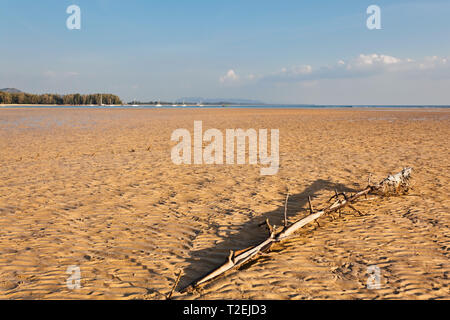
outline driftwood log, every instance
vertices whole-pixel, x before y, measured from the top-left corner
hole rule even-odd
[[[367,187],[353,195],[349,195],[335,191],[335,194],[329,199],[334,203],[315,213],[309,197],[309,203],[310,215],[304,218],[299,220],[288,226],[285,218],[285,226],[281,231],[276,232],[267,219],[266,223],[270,232],[269,237],[258,245],[239,251],[231,251],[225,263],[209,273],[180,290],[181,293],[191,291],[211,281],[233,269],[235,269],[253,259],[259,254],[268,251],[274,243],[283,241],[291,237],[304,226],[316,220],[322,216],[328,214],[335,212],[340,212],[341,209],[348,207],[360,214],[362,214],[352,204],[360,197],[371,193],[387,195],[392,194],[406,193],[410,187],[410,181],[412,168],[406,168],[394,175],[390,175],[379,183],[372,185],[369,176],[369,182]],[[172,294],[175,288],[174,286]]]

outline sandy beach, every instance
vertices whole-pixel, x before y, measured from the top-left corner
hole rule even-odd
[[[449,161],[450,113],[449,109],[262,109],[180,109],[172,110],[110,109],[0,108],[0,299],[163,299],[172,287],[178,271],[183,270],[180,286],[187,284],[223,262],[231,250],[245,249],[267,237],[266,227],[258,226],[268,218],[279,227],[282,223],[286,193],[290,194],[288,209],[289,222],[308,215],[308,195],[318,208],[326,202],[335,190],[351,192],[364,188],[370,173],[376,181],[407,166],[413,167],[414,188],[408,195],[383,198],[372,196],[358,204],[358,209],[367,215],[359,216],[347,209],[341,217],[323,217],[318,224],[308,225],[292,239],[280,245],[253,263],[190,294],[174,293],[174,299],[450,299],[450,165]],[[275,176],[260,176],[259,165],[175,165],[171,160],[171,133],[178,128],[192,129],[195,120],[201,120],[205,128],[280,129],[280,169]],[[67,285],[69,265],[80,267],[82,288],[70,289]],[[380,268],[380,289],[367,289],[368,269],[372,264]]]

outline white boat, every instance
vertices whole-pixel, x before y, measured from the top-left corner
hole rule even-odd
[[[130,106],[134,107],[138,107],[140,105],[136,104],[136,99],[134,99],[133,102],[134,103]]]
[[[159,100],[157,105],[155,106],[158,107],[162,107],[161,102],[160,104],[160,100]]]

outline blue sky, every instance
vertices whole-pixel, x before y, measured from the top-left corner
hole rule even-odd
[[[329,1],[284,1],[246,0],[210,1],[88,0],[73,1],[58,0],[48,1],[0,0],[0,87],[15,87],[32,93],[107,92],[116,93],[127,101],[133,99],[148,100],[153,99],[172,100],[180,97],[231,98],[257,99],[268,102],[334,104],[450,104],[449,86],[450,80],[450,1],[430,0],[367,1],[363,0]],[[67,30],[66,25],[66,8],[74,3],[81,8],[81,30]],[[381,8],[381,30],[368,30],[366,8],[374,3]]]

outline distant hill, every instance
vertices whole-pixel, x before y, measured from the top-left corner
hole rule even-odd
[[[216,104],[242,104],[253,105],[251,104],[260,105],[265,103],[257,100],[243,99],[220,98],[211,99],[207,99],[199,97],[183,97],[185,98],[181,98],[177,99],[177,102],[194,103]]]
[[[15,93],[22,93],[22,91],[18,89],[14,88],[2,88],[4,89],[0,89],[0,92]]]

